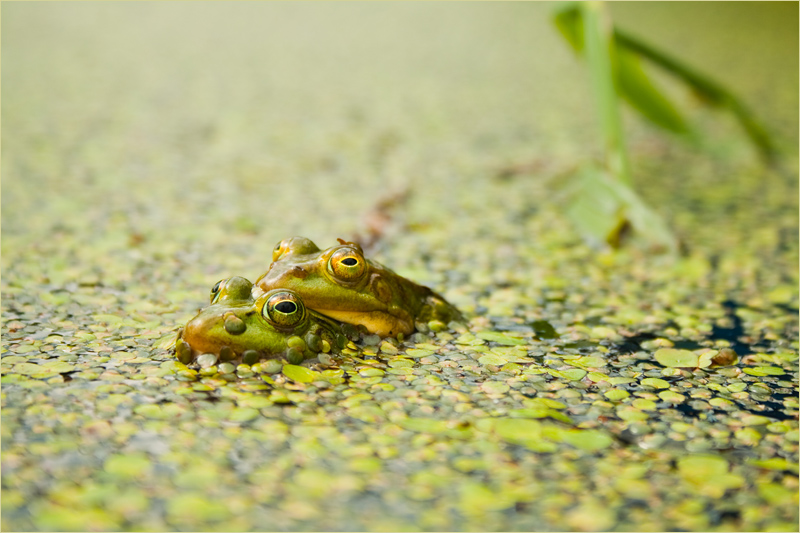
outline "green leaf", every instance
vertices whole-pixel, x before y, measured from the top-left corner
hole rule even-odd
[[[319,373],[301,366],[288,364],[283,366],[282,373],[287,377],[295,381],[302,383],[309,383],[318,379],[318,375]]]
[[[251,407],[238,407],[233,409],[228,419],[233,422],[245,422],[254,419],[260,415],[258,409]]]
[[[509,416],[516,418],[551,418],[566,423],[571,424],[572,420],[566,415],[554,409],[548,408],[525,408],[521,409],[517,409],[509,411]]]
[[[669,390],[665,390],[658,393],[658,396],[664,401],[672,403],[682,403],[687,399],[684,395]]]
[[[507,361],[501,357],[496,355],[491,354],[487,354],[479,358],[478,361],[483,365],[494,365],[501,366],[507,363]]]
[[[623,183],[610,178],[607,173],[595,168],[586,168],[580,175],[570,203],[567,209],[567,214],[577,229],[588,242],[595,245],[607,244],[613,248],[619,248],[632,230],[632,238],[644,247],[654,251],[663,251],[674,253],[677,249],[677,242],[661,217],[641,200],[635,192]]]
[[[673,367],[696,368],[699,362],[699,356],[695,353],[688,350],[669,348],[663,348],[655,351],[655,359],[662,365],[668,367]]]
[[[766,130],[740,100],[726,88],[673,58],[630,35],[615,28],[614,33],[614,39],[618,46],[642,57],[662,68],[688,85],[707,103],[728,109],[738,120],[750,139],[756,146],[763,158],[770,162],[774,162],[778,154],[777,148]]]
[[[619,401],[629,397],[630,393],[623,389],[610,389],[603,394],[608,399],[614,401]]]
[[[678,134],[686,134],[689,130],[683,118],[666,96],[657,89],[643,70],[639,56],[624,48],[613,46],[615,62],[615,76],[619,93],[628,103],[653,123],[658,126]]]
[[[771,136],[750,110],[730,90],[684,64],[634,37],[614,27],[612,31],[612,49],[616,59],[615,82],[620,93],[633,107],[653,123],[676,133],[687,133],[689,129],[681,116],[674,107],[651,83],[641,67],[639,59],[644,59],[671,74],[687,85],[707,104],[727,109],[738,121],[763,158],[769,163],[774,163],[778,155],[778,150]],[[587,7],[573,1],[558,7],[553,18],[554,25],[577,54],[586,52],[584,32],[584,12]]]
[[[501,418],[494,421],[494,431],[501,439],[514,444],[525,446],[533,451],[546,453],[557,451],[557,445],[545,437],[543,430],[545,426],[536,420],[522,418],[518,419],[506,418]]]
[[[659,378],[648,377],[641,380],[641,384],[647,386],[659,389],[665,389],[669,388],[669,382]]]
[[[761,366],[753,368],[745,368],[743,372],[749,375],[761,377],[766,376],[784,375],[786,373],[782,368],[769,366]]]
[[[496,342],[500,344],[507,345],[522,345],[526,344],[526,340],[514,337],[510,337],[498,332],[490,331],[481,331],[476,334],[477,337],[486,340]]]
[[[554,370],[550,369],[546,371],[551,375],[555,377],[568,380],[573,381],[581,380],[587,373],[587,371],[582,369],[572,368],[571,369],[559,370]]]
[[[427,418],[416,418],[411,417],[396,421],[399,426],[405,429],[416,432],[435,434],[442,433],[448,430],[448,426],[447,421]]]
[[[594,451],[603,449],[608,447],[613,443],[613,439],[606,433],[600,430],[588,429],[575,429],[566,431],[562,435],[562,440],[571,445],[582,450],[589,451]]]
[[[576,52],[582,52],[584,47],[583,23],[580,8],[577,2],[566,2],[558,6],[553,21],[558,30]]]

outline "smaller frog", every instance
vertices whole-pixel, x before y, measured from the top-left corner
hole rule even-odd
[[[289,362],[296,364],[332,350],[337,351],[346,345],[347,340],[336,323],[307,309],[298,295],[291,290],[281,289],[272,290],[253,298],[252,293],[253,284],[249,280],[237,276],[218,282],[211,291],[211,305],[203,310],[178,332],[176,343],[176,357],[185,364],[189,364],[201,354],[209,353],[217,356],[219,362],[240,362],[252,364],[262,359],[286,357]]]
[[[446,324],[452,321],[464,321],[461,313],[433,290],[404,278],[377,262],[365,258],[362,249],[358,244],[339,239],[339,245],[321,251],[309,238],[293,237],[279,242],[273,252],[273,260],[268,271],[257,280],[253,295],[282,288],[296,292],[310,309],[333,319],[349,324],[364,326],[370,333],[394,337],[412,333],[418,323],[438,320]]]

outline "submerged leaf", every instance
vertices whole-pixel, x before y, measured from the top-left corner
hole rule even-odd
[[[674,253],[677,249],[677,242],[659,214],[646,205],[633,190],[619,181],[612,179],[603,171],[592,168],[586,168],[579,178],[579,186],[567,210],[567,214],[587,241],[596,245],[606,244],[614,248],[620,247],[629,234],[650,250]]]

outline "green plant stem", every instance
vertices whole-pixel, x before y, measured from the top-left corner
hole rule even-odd
[[[590,74],[600,112],[601,126],[605,140],[608,166],[612,175],[626,185],[632,186],[632,182],[622,128],[618,103],[618,98],[614,84],[611,59],[610,32],[603,24],[604,6],[602,2],[589,1],[579,4],[583,15],[584,42],[590,70]]]

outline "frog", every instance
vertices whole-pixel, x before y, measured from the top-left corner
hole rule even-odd
[[[431,289],[403,277],[374,260],[366,258],[360,244],[337,238],[339,244],[322,250],[312,241],[304,237],[295,236],[281,241],[275,246],[270,267],[254,284],[254,295],[280,288],[291,290],[301,296],[308,307],[325,316],[341,322],[365,328],[367,332],[384,337],[397,337],[411,334],[423,324],[436,320],[445,324],[464,321],[460,311]]]
[[[176,341],[176,356],[184,364],[193,363],[200,354],[213,354],[218,362],[253,364],[261,360],[284,357],[291,363],[298,364],[304,360],[315,358],[321,353],[336,352],[346,345],[347,339],[335,322],[306,308],[301,297],[291,290],[280,288],[253,295],[253,283],[244,277],[236,276],[219,281],[212,288],[209,305],[179,330]]]

